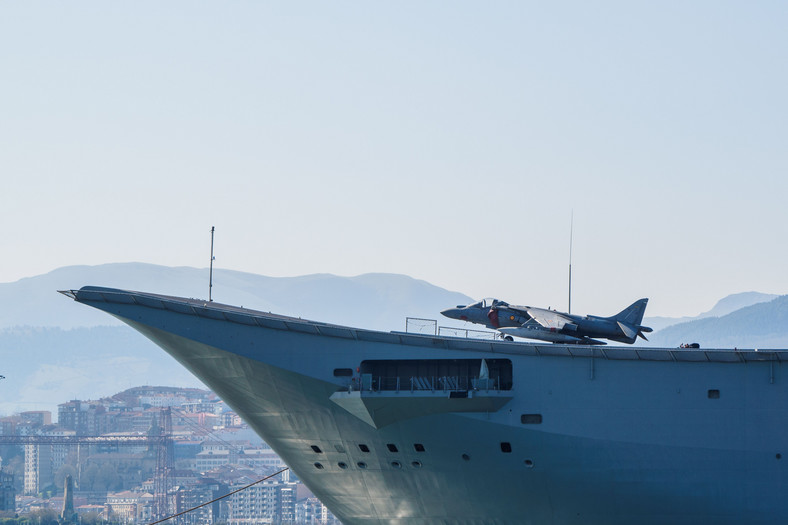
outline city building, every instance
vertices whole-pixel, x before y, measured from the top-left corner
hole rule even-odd
[[[59,405],[58,406],[58,425],[62,428],[75,431],[77,435],[84,435],[95,436],[107,431],[101,427],[100,423],[102,420],[101,416],[106,410],[104,406],[98,402],[92,401],[85,401],[73,400]]]
[[[14,512],[16,503],[16,492],[14,486],[14,475],[10,473],[0,470],[0,511],[7,511]]]
[[[103,518],[105,507],[104,505],[92,504],[86,504],[84,505],[76,506],[75,510],[80,519],[84,519],[86,517],[91,515],[95,515],[96,517]]]
[[[54,482],[54,474],[65,464],[69,451],[69,446],[61,443],[33,443],[24,445],[25,458],[24,465],[24,494],[35,495]],[[74,435],[74,430],[67,430],[51,425],[38,430],[35,435],[47,437],[65,437]]]
[[[145,493],[130,491],[122,491],[108,494],[106,503],[104,507],[104,518],[113,521],[120,521],[126,523],[143,523],[151,521],[153,514],[153,504],[154,496],[149,493]]]
[[[156,443],[122,442],[126,439],[158,433],[163,408],[171,408],[171,456],[175,461],[166,468],[166,486],[170,487],[167,499],[171,512],[183,512],[225,495],[284,467],[281,459],[211,393],[206,391],[165,387],[140,387],[95,401],[71,400],[58,406],[58,421],[53,426],[51,412],[35,411],[0,418],[0,436],[25,436],[33,438],[24,447],[24,468],[17,473],[0,470],[0,509],[18,507],[20,516],[40,508],[62,512],[64,499],[61,495],[52,496],[49,490],[62,485],[64,480],[56,477],[70,471],[74,477],[73,512],[82,517],[91,516],[122,523],[143,525],[154,519],[157,487],[161,486],[159,449]],[[178,518],[177,525],[226,525],[337,524],[321,503],[285,472],[273,479],[253,486],[237,494],[191,511]],[[82,444],[52,443],[52,437],[77,438]],[[14,492],[14,480],[23,487]],[[97,441],[94,436],[105,437],[106,441]],[[75,469],[60,468],[67,464]]]
[[[285,467],[283,461],[271,448],[239,448],[211,443],[203,446],[203,450],[196,455],[195,462],[195,470],[203,473],[225,465],[238,465],[245,466],[257,471],[262,471]]]
[[[320,501],[316,497],[312,496],[298,500],[296,507],[296,514],[295,523],[302,525],[340,525],[340,523]]]
[[[225,500],[215,501],[209,505],[199,506],[223,496],[229,492],[227,485],[208,478],[204,478],[189,486],[179,487],[176,493],[176,514],[192,509],[196,509],[179,517],[179,525],[203,525],[226,521],[229,513],[229,503]]]
[[[52,424],[52,415],[50,411],[26,411],[19,414],[22,421],[38,426],[44,426]]]
[[[26,444],[24,447],[25,458],[24,465],[24,493],[28,495],[36,495],[46,486],[50,484],[54,481],[54,473],[52,467],[52,445],[48,444]]]
[[[291,523],[295,522],[295,506],[296,484],[291,482],[263,482],[236,493],[230,496],[228,525],[254,525]],[[240,486],[230,486],[231,491],[240,488]]]
[[[241,418],[234,412],[229,411],[221,414],[221,425],[225,427],[240,427],[243,423]]]

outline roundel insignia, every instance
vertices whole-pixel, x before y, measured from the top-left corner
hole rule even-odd
[[[512,315],[511,317],[510,315],[510,320],[513,321],[515,317]]]

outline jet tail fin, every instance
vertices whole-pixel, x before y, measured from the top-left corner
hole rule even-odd
[[[624,337],[620,339],[616,339],[630,344],[635,342],[638,336],[647,341],[647,339],[644,334],[652,331],[652,329],[641,325],[648,299],[644,298],[635,302],[618,314],[610,318],[617,323]]]
[[[624,323],[631,326],[638,326],[641,324],[645,311],[648,300],[648,298],[644,298],[637,301],[613,317],[614,320],[620,323]]]

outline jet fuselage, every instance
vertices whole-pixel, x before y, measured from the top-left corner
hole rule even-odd
[[[649,327],[640,326],[648,299],[640,299],[615,316],[603,317],[590,315],[580,316],[548,309],[512,305],[496,299],[486,299],[467,306],[459,306],[442,311],[442,316],[483,325],[489,328],[497,330],[506,336],[514,336],[548,341],[556,343],[581,344],[606,344],[593,338],[602,338],[632,344],[639,335],[645,339],[642,332],[651,332]]]

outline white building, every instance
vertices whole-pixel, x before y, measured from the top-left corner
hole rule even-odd
[[[144,493],[129,491],[123,491],[121,492],[108,494],[105,506],[104,518],[113,521],[119,521],[125,523],[146,523],[151,521],[153,514],[153,496],[149,493]]]
[[[65,463],[68,452],[68,444],[37,443],[25,444],[24,449],[25,460],[24,467],[24,494],[35,495],[54,482],[54,475]],[[41,431],[38,435],[45,437],[74,436],[75,432],[71,430],[57,430]]]
[[[253,486],[230,496],[228,525],[257,525],[287,523],[295,522],[295,505],[296,483],[270,482],[265,482]],[[241,487],[230,487],[234,490]]]
[[[195,469],[199,472],[203,473],[224,465],[242,465],[255,470],[261,470],[285,467],[284,463],[278,455],[269,447],[245,448],[212,441],[207,441],[202,444],[202,450],[196,455],[195,464]]]

